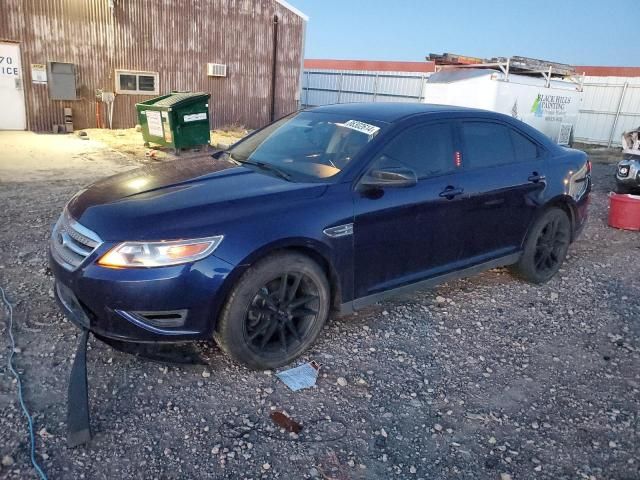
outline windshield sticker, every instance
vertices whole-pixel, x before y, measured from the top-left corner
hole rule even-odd
[[[350,120],[342,124],[336,124],[365,134],[371,136],[375,135],[381,128],[367,123],[355,120]]]

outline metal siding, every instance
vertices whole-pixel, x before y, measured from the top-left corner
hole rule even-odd
[[[359,71],[316,69],[305,69],[302,80],[301,103],[306,106],[313,106],[337,103],[362,102],[372,101],[379,102],[409,102],[422,100],[424,80],[428,77],[430,73],[416,72]]]
[[[1,0],[9,3],[8,14],[0,16],[0,38],[20,42],[23,56],[25,89],[29,130],[48,131],[54,123],[63,123],[63,107],[73,107],[75,128],[95,127],[95,90],[99,88],[110,91],[115,91],[114,69],[159,72],[159,93],[175,90],[203,91],[211,94],[212,126],[240,124],[253,128],[269,123],[273,28],[273,15],[280,17],[276,90],[276,114],[280,116],[296,109],[302,58],[304,19],[273,0],[219,0],[201,1],[156,0],[116,1],[113,16],[107,0]],[[77,67],[78,101],[50,101],[47,85],[33,85],[30,76],[30,64],[57,61],[74,63]],[[151,96],[121,94],[116,96],[113,121],[115,128],[130,127],[136,123],[135,103]],[[227,63],[227,78],[207,77],[206,63]]]
[[[584,96],[574,134],[575,139],[582,142],[597,144],[619,146],[622,132],[640,127],[640,77],[609,77],[591,76],[585,77],[584,88]],[[623,93],[624,97],[620,103]]]
[[[430,61],[420,62],[392,61],[345,60],[323,59],[305,59],[303,68],[311,70],[341,70],[381,72],[409,72],[414,73],[416,72],[429,73],[435,72],[435,63]]]
[[[579,73],[583,73],[589,76],[600,77],[604,76],[615,77],[640,77],[640,67],[593,66],[575,66],[575,70]]]
[[[279,3],[275,3],[276,13],[279,18],[279,36],[277,57],[278,61],[276,79],[276,106],[275,117],[278,118],[298,110],[299,104],[301,71],[302,67],[304,50],[304,21],[300,16],[291,14],[291,12]]]

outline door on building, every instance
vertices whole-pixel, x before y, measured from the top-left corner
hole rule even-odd
[[[21,63],[20,48],[18,44],[12,43],[0,43],[0,130],[26,130],[26,116],[24,96],[24,91],[23,72]]]

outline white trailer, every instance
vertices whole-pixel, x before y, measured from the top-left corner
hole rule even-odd
[[[444,68],[429,77],[425,86],[424,99],[425,103],[461,106],[484,109],[510,115],[534,127],[559,144],[566,145],[572,143],[572,132],[576,123],[582,98],[582,81],[569,76],[554,77],[551,68],[544,70],[528,70],[519,69],[517,74],[509,71],[509,62],[500,63],[449,67]]]

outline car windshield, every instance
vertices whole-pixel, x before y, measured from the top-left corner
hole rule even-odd
[[[380,132],[384,125],[380,122],[365,122],[339,115],[306,111],[288,116],[270,125],[233,147],[227,152],[233,160],[255,166],[268,170],[289,180],[298,179],[305,181],[321,180],[336,176],[349,164],[362,148]]]

